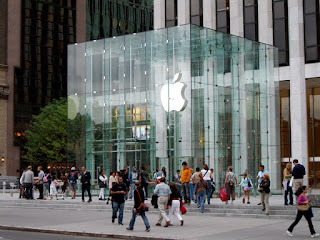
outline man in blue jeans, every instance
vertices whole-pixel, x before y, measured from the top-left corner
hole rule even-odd
[[[150,230],[150,225],[144,211],[142,206],[141,203],[144,203],[144,192],[141,187],[140,184],[139,180],[135,181],[134,201],[134,207],[132,211],[132,217],[128,228],[126,229],[129,230],[133,230],[136,218],[136,217],[139,213],[142,218],[146,227],[146,230],[144,231],[149,232]]]
[[[119,176],[118,178],[118,182],[114,184],[111,190],[112,200],[113,215],[112,216],[112,222],[113,224],[116,217],[117,219],[117,213],[119,209],[119,214],[118,221],[119,225],[123,225],[123,221],[122,223],[123,217],[123,213],[125,202],[125,195],[128,193],[126,185],[123,183],[123,179],[122,176]]]

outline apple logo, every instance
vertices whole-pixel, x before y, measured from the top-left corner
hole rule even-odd
[[[182,78],[182,73],[176,73],[174,77],[173,82],[172,84],[166,84],[162,87],[161,92],[161,100],[163,107],[164,108],[166,112],[173,111],[182,111],[186,108],[188,101],[185,99],[184,94],[185,88],[188,86],[184,83],[180,82],[181,76]]]

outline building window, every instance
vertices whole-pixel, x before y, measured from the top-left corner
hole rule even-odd
[[[291,127],[290,106],[290,81],[282,81],[279,83],[280,91],[280,126],[281,148],[281,158],[291,158]]]
[[[203,26],[203,0],[190,0],[190,14],[191,24],[194,24],[199,26]]]
[[[258,5],[257,0],[244,0],[244,37],[250,40],[257,41],[259,40],[258,35]]]
[[[230,19],[229,4],[229,0],[216,0],[216,29],[221,32],[228,33],[230,33]]]
[[[287,1],[289,0],[273,0],[273,36],[274,46],[276,46],[279,50],[279,65],[282,66],[288,66],[289,64],[289,52],[288,31],[288,6]]]
[[[178,22],[177,5],[177,0],[166,0],[165,3],[165,7],[166,27],[170,27],[177,26]]]
[[[305,62],[308,63],[319,62],[320,60],[320,44],[319,21],[319,1],[317,0],[304,0],[304,26],[305,58]]]

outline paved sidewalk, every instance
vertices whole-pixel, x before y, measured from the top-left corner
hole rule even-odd
[[[141,218],[137,218],[135,228],[133,232],[126,230],[131,217],[131,211],[125,211],[124,216],[124,226],[111,223],[111,211],[99,212],[76,211],[70,210],[50,210],[28,209],[0,208],[0,226],[11,226],[29,228],[33,228],[41,230],[50,230],[92,233],[120,235],[153,238],[178,239],[220,239],[229,240],[257,239],[261,240],[280,239],[287,239],[285,231],[292,221],[277,219],[255,219],[247,218],[215,217],[209,216],[204,213],[203,215],[195,215],[187,214],[183,216],[185,223],[183,227],[179,226],[178,222],[175,218],[173,221],[174,226],[166,228],[162,227],[155,227],[158,215],[149,213],[147,214],[152,230],[148,233],[144,231],[145,227]],[[310,236],[306,221],[303,219],[294,232],[296,239],[309,239]],[[320,222],[315,220],[314,224],[316,231],[320,231]]]

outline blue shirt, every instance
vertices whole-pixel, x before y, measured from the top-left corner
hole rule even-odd
[[[258,180],[258,184],[260,184],[261,183],[263,178],[262,178],[265,173],[269,174],[268,171],[264,170],[263,172],[261,171],[259,171],[258,176],[259,177]]]
[[[163,196],[168,197],[171,193],[171,191],[168,185],[164,183],[161,183],[157,185],[156,186],[154,191],[155,195],[156,193],[158,197],[165,197]]]

